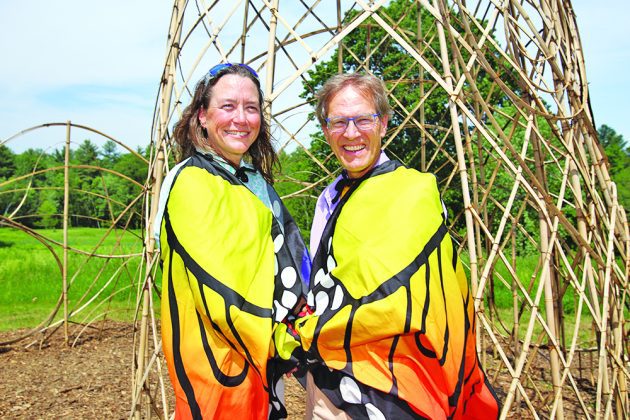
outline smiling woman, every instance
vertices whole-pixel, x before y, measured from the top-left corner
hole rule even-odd
[[[199,121],[206,135],[207,144],[200,145],[210,148],[233,165],[239,166],[242,157],[257,138],[260,131],[261,121],[261,115],[257,89],[253,82],[249,79],[234,75],[226,75],[219,80],[215,86],[216,93],[211,97],[208,107],[199,111]]]
[[[174,129],[181,160],[167,175],[161,190],[156,237],[160,246],[163,265],[162,332],[164,353],[176,396],[176,418],[211,418],[218,413],[239,412],[250,418],[280,418],[286,416],[282,375],[294,366],[292,352],[279,352],[274,346],[277,334],[284,334],[286,328],[282,321],[298,312],[304,300],[303,285],[309,276],[310,260],[296,225],[272,187],[272,166],[276,160],[266,122],[262,115],[262,94],[257,74],[247,65],[225,63],[213,67],[197,85],[193,99]]]

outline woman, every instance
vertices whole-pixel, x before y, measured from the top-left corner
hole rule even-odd
[[[282,322],[301,301],[303,280],[308,279],[310,266],[308,254],[295,224],[272,187],[272,165],[278,160],[271,144],[268,126],[262,114],[263,98],[257,73],[247,65],[224,63],[213,67],[197,85],[192,101],[174,128],[174,137],[181,161],[169,173],[162,187],[158,222],[163,274],[162,301],[162,328],[163,348],[176,397],[176,418],[213,418],[236,412],[244,418],[277,418],[287,415],[281,397],[282,374],[291,369],[290,352],[275,350],[286,347],[291,338]],[[298,345],[289,344],[290,351]]]

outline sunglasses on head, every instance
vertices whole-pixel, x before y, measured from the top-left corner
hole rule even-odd
[[[237,66],[242,67],[249,71],[258,81],[259,77],[255,70],[248,65],[243,63],[222,63],[214,66],[208,71],[206,78],[210,80],[217,76],[221,71],[229,67]]]

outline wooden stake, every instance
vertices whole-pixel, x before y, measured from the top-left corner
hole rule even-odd
[[[62,277],[62,289],[64,316],[63,315],[64,341],[66,345],[69,345],[68,318],[69,317],[68,310],[68,250],[69,206],[69,185],[70,147],[71,122],[67,121],[66,130],[66,135],[64,161],[64,198],[63,221],[63,254]]]

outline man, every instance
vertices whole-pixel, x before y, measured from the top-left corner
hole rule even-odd
[[[311,255],[314,255],[308,303],[314,313],[297,321],[296,326],[308,361],[307,388],[307,418],[497,418],[499,409],[498,402],[479,365],[475,345],[473,305],[466,278],[445,224],[445,216],[434,176],[416,171],[388,158],[380,148],[391,112],[383,82],[371,75],[348,74],[334,76],[320,89],[316,112],[327,141],[344,171],[318,198],[311,234]]]

